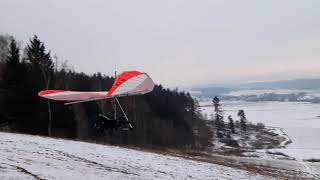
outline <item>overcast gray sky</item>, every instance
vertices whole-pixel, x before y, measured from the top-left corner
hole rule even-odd
[[[174,86],[209,83],[266,80],[303,77],[314,77],[320,75],[320,0],[270,0],[266,1],[250,0],[236,0],[232,1],[220,0],[121,0],[70,0],[66,1],[58,0],[0,0],[0,33],[8,33],[25,42],[35,34],[62,60],[66,59],[79,71],[83,71],[88,73],[99,72],[112,75],[114,70],[121,71],[135,69],[149,73],[157,83]]]

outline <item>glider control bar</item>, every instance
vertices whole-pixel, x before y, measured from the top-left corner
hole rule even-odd
[[[115,99],[119,106],[122,112],[126,119],[129,123],[130,128],[132,129],[133,128],[128,118],[121,105],[118,99],[116,98],[118,97],[113,98]]]

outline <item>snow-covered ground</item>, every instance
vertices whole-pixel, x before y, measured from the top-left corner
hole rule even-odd
[[[80,142],[26,135],[7,133],[0,133],[0,179],[270,179],[270,178],[246,171],[214,164],[207,163],[169,156],[123,148],[113,146],[109,146]]]
[[[275,149],[272,151],[279,151],[300,160],[313,158],[320,159],[320,104],[296,102],[260,102],[226,101],[222,103],[225,115],[232,115],[234,119],[239,118],[236,116],[238,109],[244,109],[246,113],[247,119],[251,122],[256,123],[261,122],[268,126],[280,127],[288,134],[292,141],[285,149]],[[207,114],[210,118],[210,114],[214,112],[214,108],[209,106],[205,107],[202,107],[202,112]],[[206,105],[212,102],[201,102],[200,105]]]

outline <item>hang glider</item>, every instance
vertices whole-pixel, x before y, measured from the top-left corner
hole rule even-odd
[[[125,96],[142,95],[148,93],[152,91],[154,87],[154,83],[152,79],[145,73],[137,71],[126,71],[117,76],[113,85],[109,91],[95,92],[76,91],[64,90],[47,90],[41,91],[37,94],[41,97],[53,100],[62,101],[68,101],[68,103],[65,103],[66,105],[91,101],[107,99],[120,97]]]
[[[121,128],[124,130],[132,130],[133,127],[121,105],[118,99],[118,97],[126,96],[141,95],[148,93],[152,91],[155,85],[152,79],[145,73],[137,71],[126,71],[117,76],[114,83],[109,91],[95,92],[76,91],[64,90],[45,90],[38,93],[39,96],[45,98],[58,101],[67,101],[66,105],[85,102],[99,100],[108,99],[112,98],[113,102],[113,108],[114,114],[112,119],[102,115],[98,116],[103,119],[95,126],[99,129],[106,129],[111,128],[116,129]],[[117,115],[117,105],[119,106],[123,117]]]

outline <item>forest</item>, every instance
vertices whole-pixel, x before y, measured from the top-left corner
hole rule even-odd
[[[142,96],[123,97],[119,99],[134,126],[134,131],[125,131],[99,132],[94,127],[99,113],[106,114],[112,109],[111,101],[106,100],[69,105],[41,98],[36,94],[40,91],[47,89],[61,89],[83,91],[106,91],[113,85],[114,77],[105,75],[99,72],[92,74],[78,72],[66,61],[61,60],[49,50],[36,34],[26,42],[19,41],[10,35],[0,35],[0,128],[7,131],[55,137],[93,141],[103,143],[169,147],[203,149],[211,143],[212,133],[201,116],[198,103],[188,93],[174,89],[169,89],[157,84],[152,92]]]

